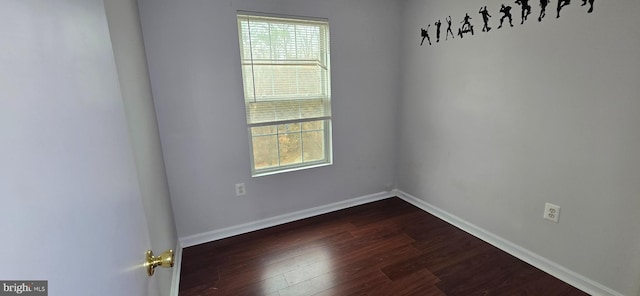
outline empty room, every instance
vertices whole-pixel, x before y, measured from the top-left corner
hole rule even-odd
[[[0,193],[5,209],[0,217],[1,255],[0,277],[5,294],[36,286],[56,295],[570,295],[640,296],[640,2],[633,0],[608,1],[388,0],[62,0],[53,4],[41,0],[8,0],[0,12],[3,97],[0,103]]]

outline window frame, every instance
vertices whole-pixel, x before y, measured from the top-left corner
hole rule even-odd
[[[309,118],[285,120],[276,120],[268,122],[254,123],[249,123],[248,116],[246,120],[250,147],[250,160],[252,177],[257,177],[333,165],[333,159],[332,126],[331,103],[331,79],[330,38],[329,19],[264,13],[238,10],[236,15],[236,19],[238,24],[238,32],[240,56],[240,63],[243,77],[242,81],[243,93],[243,97],[246,109],[248,105],[247,93],[246,92],[244,67],[246,62],[243,58],[244,50],[241,22],[242,17],[261,17],[279,19],[283,19],[283,23],[308,22],[316,22],[321,23],[325,31],[324,42],[326,65],[326,77],[325,81],[321,81],[326,92],[326,100],[328,104],[329,115],[313,118]],[[294,123],[301,124],[315,121],[323,121],[323,149],[324,155],[323,159],[315,161],[304,162],[304,147],[303,136],[305,132],[314,132],[312,131],[304,131],[301,126],[299,131],[293,133],[300,134],[302,160],[298,163],[280,165],[281,160],[279,144],[281,135],[290,133],[280,133],[279,126]],[[257,169],[255,163],[254,154],[254,136],[252,128],[266,126],[273,126],[275,129],[275,134],[264,135],[267,136],[275,136],[278,156],[278,165],[264,168]],[[272,101],[287,100],[287,98],[274,98],[273,100],[261,98],[256,98],[254,94],[253,101]],[[313,97],[298,97],[296,100],[294,95],[290,101],[299,101],[313,99]]]

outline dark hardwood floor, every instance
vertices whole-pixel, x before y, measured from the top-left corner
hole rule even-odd
[[[276,296],[299,295],[541,295],[588,295],[579,290],[397,198],[380,201],[221,240],[184,249],[181,269],[180,296],[201,295],[263,295]]]

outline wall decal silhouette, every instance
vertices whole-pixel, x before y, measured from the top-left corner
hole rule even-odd
[[[588,0],[588,1],[590,5],[590,9],[589,7],[588,13],[592,13],[593,11],[594,0]],[[585,6],[587,4],[587,0],[583,0],[583,4],[580,6]]]
[[[538,18],[538,21],[541,22],[542,20],[546,15],[546,8],[550,1],[551,0],[540,0],[540,4],[541,10],[540,14]]]
[[[445,19],[447,25],[446,32],[446,40],[451,36],[453,40],[457,34],[462,39],[466,33],[470,33],[474,36],[474,27],[470,21],[472,18],[467,12],[461,22],[461,25],[456,34],[452,31],[452,17],[448,15]],[[532,0],[514,0],[515,4],[519,5],[521,9],[521,26],[527,21],[528,17],[532,12],[532,8],[530,4]],[[506,19],[513,28],[513,23],[512,6],[501,4],[499,11],[501,14],[500,23],[498,29],[502,28]],[[488,25],[492,17],[486,5],[480,7],[479,13],[482,17],[483,25],[482,32],[488,32],[493,28]],[[539,0],[540,13],[537,20],[540,22],[546,17],[546,9],[551,4],[552,0]],[[426,38],[428,45],[432,45],[431,39],[429,33],[429,29],[432,24],[428,24],[427,28],[421,28],[421,35],[422,39],[419,46],[423,46]],[[437,19],[433,24],[436,28],[436,42],[440,43],[442,24],[442,19]],[[571,4],[571,0],[557,0],[557,17],[558,19],[563,8]],[[594,9],[594,4],[595,0],[582,0],[581,7],[589,5],[587,13],[592,13]]]
[[[531,7],[529,4],[529,0],[516,0],[515,3],[521,6],[521,24],[522,24],[526,21],[529,14],[531,14]]]
[[[555,18],[559,18],[560,16],[560,12],[563,7],[568,5],[570,4],[570,0],[558,0],[557,9],[557,17]]]
[[[430,23],[427,28],[428,29],[421,28],[421,32],[422,40],[420,46],[422,46],[426,37],[427,41],[428,40],[429,45],[431,45],[430,37],[428,33],[428,30],[430,26]]]
[[[446,36],[446,40],[448,40],[449,32],[451,35],[453,40],[454,36],[454,34],[451,29],[452,21],[451,16],[447,16],[449,17],[445,19],[447,23],[447,29]]]
[[[482,6],[479,12],[482,16],[484,24],[482,30],[484,32],[488,32],[492,29],[488,25],[489,18],[492,17],[489,13],[486,6],[483,7]]]
[[[498,28],[498,29],[502,28],[504,19],[507,18],[511,27],[513,27],[512,20],[511,9],[513,8],[510,6],[505,6],[503,3],[500,10],[500,12],[504,14],[503,15],[500,20],[500,24]]]
[[[439,42],[440,38],[441,21],[439,19],[435,24],[436,26],[437,38],[436,42]]]
[[[460,38],[463,38],[463,34],[468,33],[470,32],[473,36],[474,35],[473,26],[469,21],[471,19],[472,19],[466,12],[464,19],[463,19],[461,28],[459,28],[458,32],[458,36],[459,34]]]

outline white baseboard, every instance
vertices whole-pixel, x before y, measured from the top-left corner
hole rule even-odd
[[[181,269],[181,265],[183,250],[180,241],[178,241],[174,252],[174,262],[172,280],[171,285],[170,296],[178,296],[179,294],[179,286]]]
[[[394,190],[391,193],[427,212],[486,242],[518,258],[555,277],[591,295],[614,296],[624,296],[624,295],[590,279],[568,269],[526,249],[479,227],[475,225],[411,195],[399,190]]]
[[[264,219],[226,228],[189,236],[180,238],[180,243],[184,248],[221,239],[258,230],[290,222],[315,216],[347,208],[376,201],[396,196],[395,190],[392,192],[381,192],[321,206],[278,216]]]

